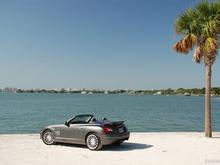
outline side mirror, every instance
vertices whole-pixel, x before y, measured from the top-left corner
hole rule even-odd
[[[64,124],[68,127],[70,126],[69,122],[67,121],[66,120]]]
[[[107,120],[107,118],[103,117],[102,118],[103,121]]]

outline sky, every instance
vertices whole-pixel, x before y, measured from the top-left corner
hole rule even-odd
[[[188,56],[178,54],[172,49],[172,45],[179,39],[175,34],[174,25],[176,19],[184,10],[197,4],[200,0],[154,0],[150,1],[146,0],[4,0],[0,1],[0,87],[35,88],[75,88],[79,89],[86,88],[113,89],[151,89],[174,88],[184,87],[187,88],[197,88],[204,87],[204,74],[205,72],[203,64],[194,64],[191,52]],[[220,86],[220,60],[219,57],[213,67],[213,86]]]

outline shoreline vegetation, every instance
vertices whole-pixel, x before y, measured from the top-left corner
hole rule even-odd
[[[205,94],[205,88],[183,88],[173,89],[169,88],[165,89],[160,89],[144,90],[140,90],[120,89],[109,90],[99,89],[81,89],[65,88],[45,89],[35,88],[37,89],[23,89],[7,87],[0,89],[1,94],[2,93],[56,93],[63,93],[82,94],[121,94],[140,95],[174,95],[193,96],[204,96]],[[213,87],[211,90],[211,96],[220,96],[220,87]]]

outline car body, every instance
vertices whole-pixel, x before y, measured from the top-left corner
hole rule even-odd
[[[87,145],[87,147],[91,150],[100,150],[103,145],[116,144],[120,144],[124,141],[129,139],[130,135],[130,134],[123,121],[112,122],[107,120],[108,119],[104,118],[101,120],[96,120],[94,116],[90,114],[81,114],[83,115],[78,115],[73,117],[68,120],[63,124],[55,125],[50,125],[45,127],[41,130],[40,135],[41,138],[45,144],[49,145],[53,144],[57,142],[66,143],[70,143]]]

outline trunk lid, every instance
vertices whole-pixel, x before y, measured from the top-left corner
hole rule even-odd
[[[107,122],[103,123],[103,127],[105,128],[109,128],[113,130],[111,133],[122,133],[126,132],[126,127],[124,125],[124,121],[117,121],[115,122]]]

